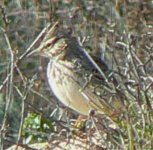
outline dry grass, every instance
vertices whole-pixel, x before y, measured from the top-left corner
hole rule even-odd
[[[107,149],[127,149],[132,150],[136,149],[145,150],[151,150],[153,147],[153,110],[153,52],[152,45],[153,41],[152,32],[153,31],[152,2],[148,0],[144,0],[143,3],[139,1],[121,0],[116,1],[98,0],[96,1],[92,0],[88,1],[76,0],[50,0],[39,1],[31,0],[16,0],[12,1],[6,0],[4,3],[0,1],[0,129],[0,147],[3,149],[17,143],[19,144],[26,144],[44,142],[52,143],[66,139],[71,141],[76,135],[80,136],[87,133],[86,139],[87,143],[96,144],[103,146]],[[35,44],[32,44],[38,35],[49,23],[52,24],[56,21],[60,21],[62,26],[66,28],[72,28],[74,33],[83,44],[88,51],[92,51],[96,54],[100,53],[102,57],[114,71],[114,75],[120,80],[120,89],[124,94],[124,99],[127,109],[124,115],[125,121],[118,122],[120,132],[108,127],[101,120],[101,126],[96,125],[98,132],[87,135],[88,129],[81,131],[72,127],[72,125],[78,114],[66,108],[55,98],[50,90],[46,81],[46,68],[47,60],[40,58],[29,58],[24,56],[25,52],[38,46],[41,39],[37,40]],[[98,133],[102,136],[98,139],[102,139],[100,144],[91,139]],[[86,126],[90,126],[91,118],[89,118]],[[48,128],[42,127],[46,123]],[[25,127],[23,132],[21,129]],[[25,126],[25,120],[27,121]]]

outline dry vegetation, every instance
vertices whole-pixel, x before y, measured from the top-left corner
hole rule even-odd
[[[126,149],[131,150],[149,150],[153,149],[153,35],[153,15],[153,2],[150,0],[110,0],[88,0],[90,1],[81,0],[12,0],[14,1],[6,0],[0,3],[0,129],[0,148],[5,149],[16,144],[21,147],[27,149],[37,149],[42,146],[35,145],[31,146],[30,144],[46,142],[47,146],[46,149],[78,149],[113,150],[122,150]],[[107,121],[98,119],[93,117],[89,117],[84,124],[77,127],[73,126],[78,114],[62,105],[54,96],[50,90],[46,78],[46,68],[47,60],[39,57],[25,57],[26,52],[38,46],[41,40],[38,35],[43,29],[47,27],[48,23],[52,24],[56,21],[60,21],[62,26],[66,29],[72,29],[74,34],[83,44],[87,51],[91,51],[97,55],[102,57],[113,71],[115,76],[120,82],[119,88],[124,96],[122,97],[127,109],[117,123],[119,127],[114,129],[106,125]],[[37,37],[38,39],[34,42]]]

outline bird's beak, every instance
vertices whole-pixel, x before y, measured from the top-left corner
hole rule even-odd
[[[35,49],[31,51],[28,52],[26,56],[26,57],[33,56],[41,55],[40,52],[41,54],[40,48],[36,48],[38,49]]]
[[[26,55],[28,57],[32,55],[33,56],[40,55],[44,55],[42,49],[43,49],[45,44],[48,45],[46,44],[50,45],[54,44],[58,38],[56,38],[56,34],[59,27],[59,22],[56,22],[48,31],[43,40],[42,39],[42,44],[37,48],[31,51],[30,49],[29,53],[28,51]]]

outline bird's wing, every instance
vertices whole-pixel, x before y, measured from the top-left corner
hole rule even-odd
[[[94,109],[106,114],[112,118],[112,117],[117,116],[120,114],[120,110],[125,108],[124,107],[123,100],[121,96],[120,95],[119,91],[116,90],[116,86],[118,85],[117,79],[113,76],[112,72],[104,61],[99,57],[89,55],[89,58],[84,52],[80,46],[73,48],[73,49],[77,54],[72,53],[74,54],[74,58],[70,58],[73,62],[75,70],[75,74],[77,74],[78,81],[80,85],[80,91],[81,93]],[[92,64],[95,63],[96,65]],[[72,46],[71,49],[72,50]]]

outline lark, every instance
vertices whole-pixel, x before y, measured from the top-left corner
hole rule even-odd
[[[118,82],[113,75],[111,70],[105,62],[99,57],[89,54],[83,47],[77,39],[70,33],[65,31],[66,29],[61,30],[60,25],[57,21],[48,31],[38,48],[32,51],[30,55],[35,54],[48,58],[49,62],[47,68],[47,79],[51,89],[57,98],[66,106],[83,115],[88,115],[91,110],[93,110],[97,113],[104,114],[114,120],[119,116],[121,111],[124,107],[123,102],[119,95],[119,93],[116,89]]]

